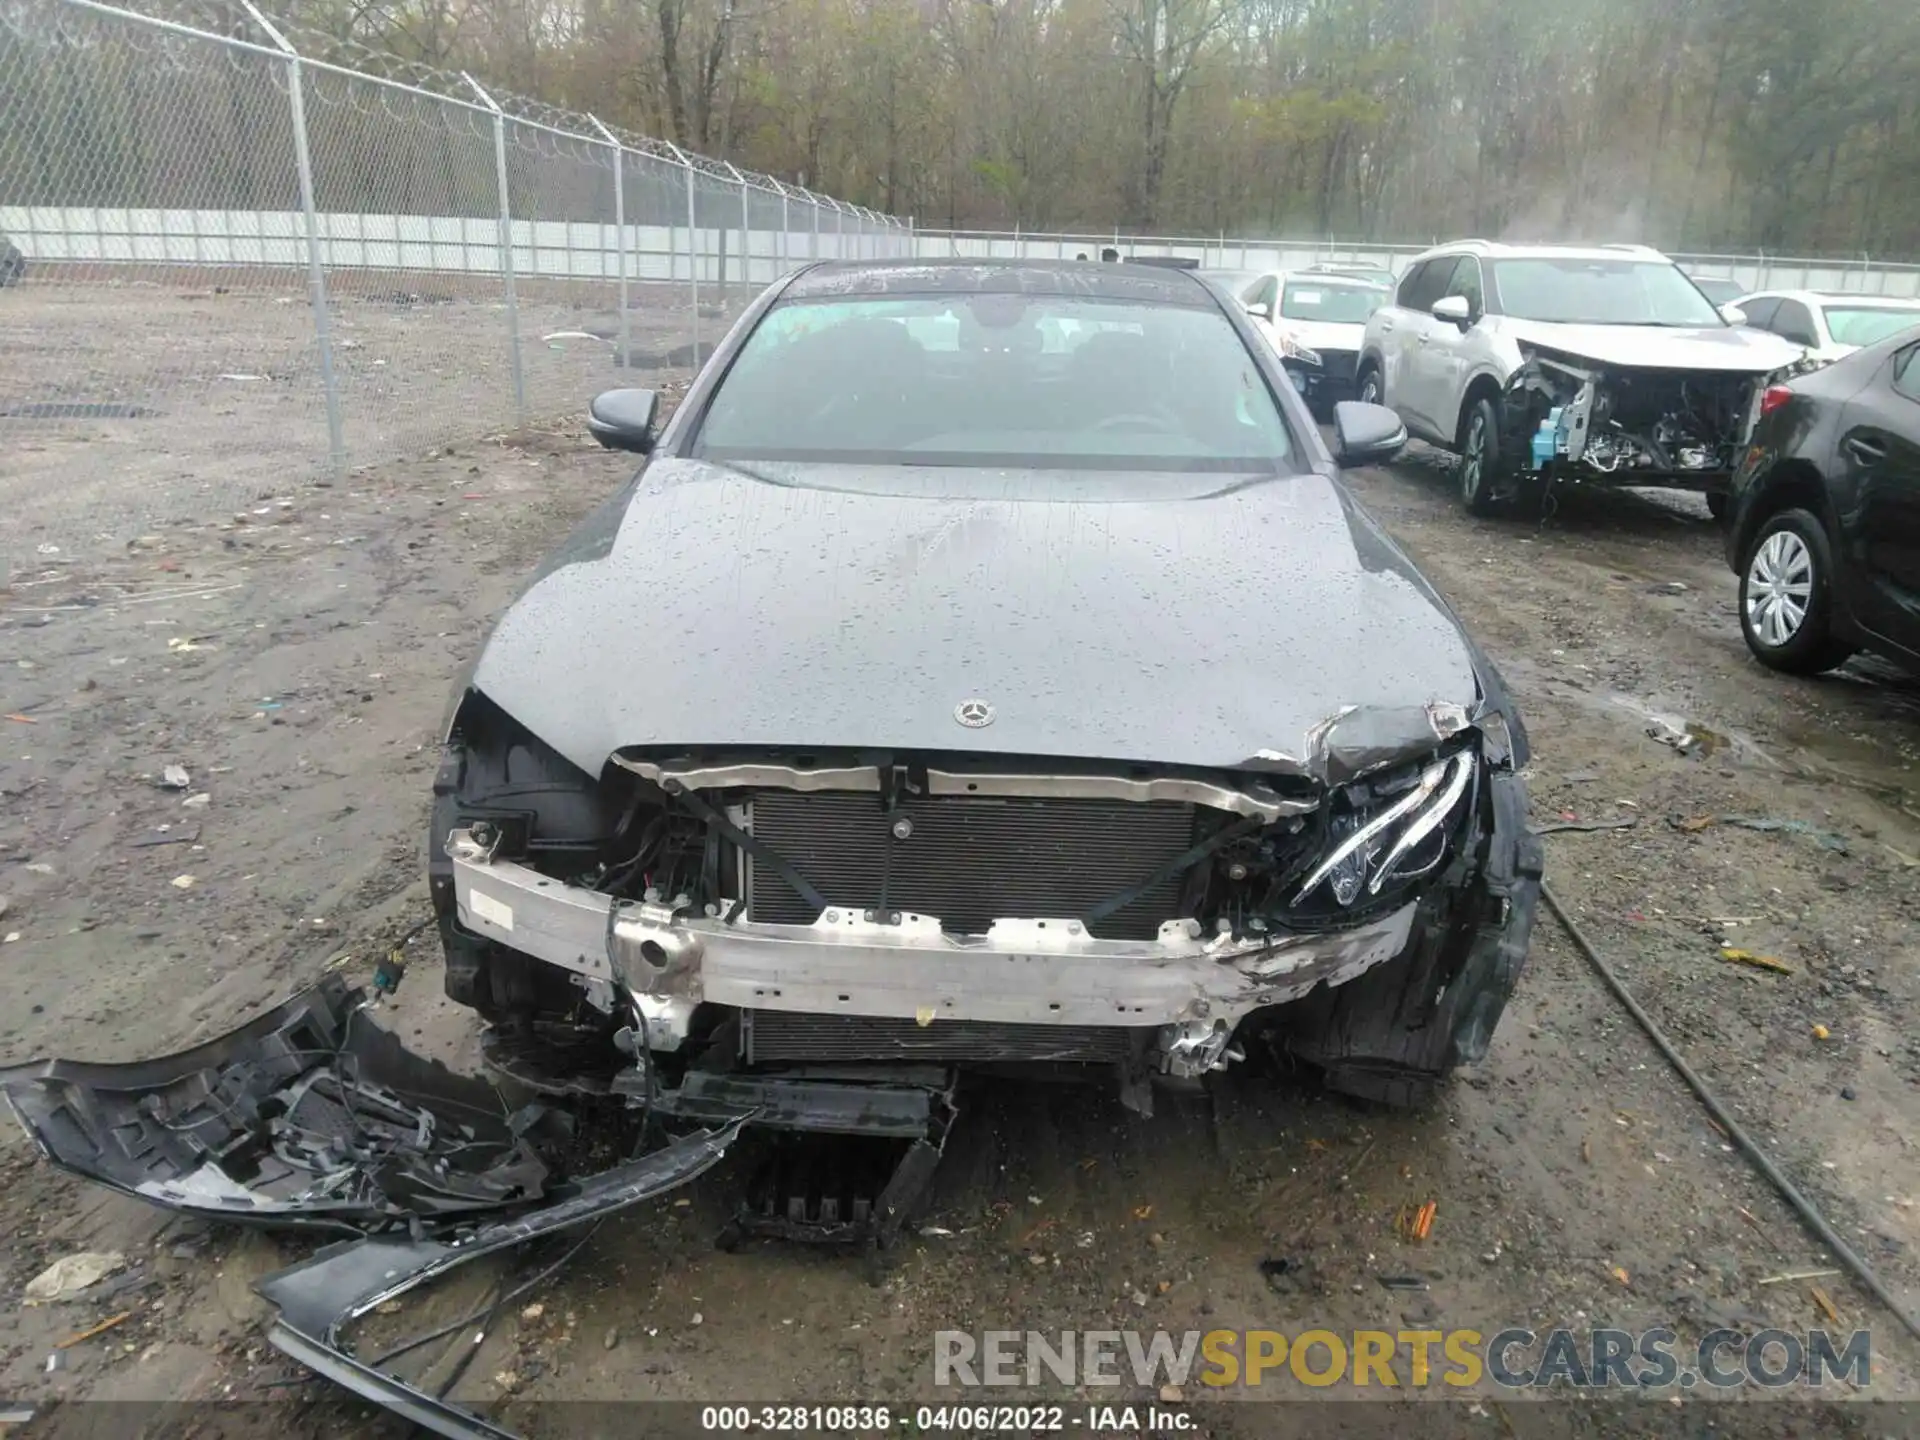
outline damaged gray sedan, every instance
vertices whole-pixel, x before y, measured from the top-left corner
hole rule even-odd
[[[601,443],[649,457],[547,562],[500,621],[454,699],[436,788],[429,850],[450,995],[485,1017],[490,1062],[536,1089],[624,1094],[684,1120],[893,1137],[921,1157],[937,1154],[960,1072],[1041,1066],[1109,1079],[1133,1108],[1265,1048],[1313,1062],[1339,1090],[1408,1103],[1485,1049],[1527,953],[1541,859],[1525,820],[1523,729],[1498,676],[1432,588],[1350,495],[1303,405],[1247,318],[1192,276],[1137,267],[846,262],[809,267],[772,286],[739,321],[663,428],[649,392],[603,394],[589,420]],[[1389,411],[1343,403],[1335,427],[1345,463],[1390,456],[1406,437]],[[783,1202],[782,1217],[828,1229],[860,1217]]]

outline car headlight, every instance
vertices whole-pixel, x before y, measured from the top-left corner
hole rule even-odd
[[[1476,767],[1472,752],[1462,751],[1428,765],[1400,787],[1373,786],[1361,797],[1350,791],[1335,795],[1329,826],[1332,845],[1308,873],[1292,902],[1299,906],[1324,885],[1337,905],[1347,909],[1366,897],[1378,896],[1387,885],[1416,878],[1437,867],[1445,853],[1451,820],[1468,791]]]
[[[1285,359],[1292,359],[1311,366],[1318,367],[1322,366],[1322,360],[1319,354],[1306,346],[1287,331],[1275,329],[1281,354]]]

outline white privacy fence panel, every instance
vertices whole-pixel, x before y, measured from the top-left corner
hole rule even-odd
[[[1208,269],[1289,270],[1327,262],[1375,264],[1399,272],[1409,258],[1430,247],[1423,244],[1392,245],[1322,239],[1279,240],[1117,236],[915,229],[911,251],[918,258],[964,257],[999,259],[1099,260],[1105,250],[1115,250],[1122,258],[1175,257],[1192,259]],[[1730,278],[1750,289],[1801,288],[1905,297],[1920,297],[1920,265],[1863,256],[1845,259],[1813,259],[1775,256],[1674,253],[1670,257],[1696,276]]]

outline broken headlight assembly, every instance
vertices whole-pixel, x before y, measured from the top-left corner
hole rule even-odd
[[[1291,360],[1301,364],[1317,368],[1322,366],[1322,359],[1319,354],[1305,345],[1286,329],[1276,326],[1273,331],[1277,347],[1283,360]]]
[[[1419,767],[1343,788],[1331,797],[1323,846],[1290,898],[1292,908],[1316,919],[1334,919],[1344,912],[1358,912],[1436,869],[1446,857],[1455,823],[1473,787],[1475,760],[1472,751],[1460,750]]]

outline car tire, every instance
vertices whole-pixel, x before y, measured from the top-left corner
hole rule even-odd
[[[1835,634],[1835,603],[1832,590],[1833,559],[1825,528],[1818,517],[1804,509],[1792,508],[1777,512],[1760,525],[1745,550],[1740,570],[1738,610],[1742,632],[1750,651],[1761,664],[1786,674],[1809,675],[1828,671],[1843,662],[1854,649]]]
[[[1361,402],[1385,406],[1383,381],[1379,369],[1370,363],[1360,369],[1356,382],[1355,399]]]
[[[1485,516],[1496,514],[1507,508],[1507,500],[1503,493],[1506,479],[1504,454],[1502,450],[1498,414],[1492,401],[1483,397],[1469,407],[1463,427],[1459,468],[1460,494],[1465,507],[1472,515]]]

